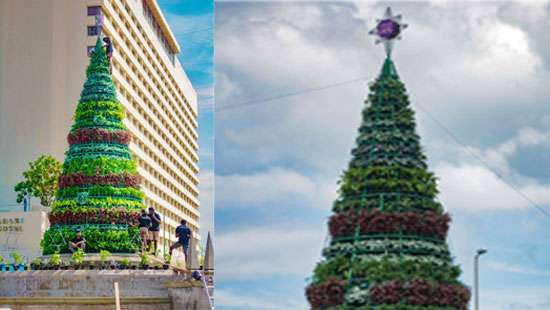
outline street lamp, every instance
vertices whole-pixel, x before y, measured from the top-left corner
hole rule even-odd
[[[475,256],[474,261],[474,283],[475,303],[475,310],[479,310],[479,274],[478,276],[479,270],[479,257],[484,254],[488,252],[486,249],[478,249]]]

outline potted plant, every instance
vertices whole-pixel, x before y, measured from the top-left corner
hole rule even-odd
[[[25,269],[25,265],[23,262],[23,257],[17,252],[12,252],[10,255],[12,258],[14,262],[13,265],[14,270],[18,269],[20,271],[24,271]]]
[[[120,261],[120,263],[119,268],[122,269],[127,269],[129,264],[129,259],[127,258],[125,258]]]
[[[40,270],[42,266],[42,260],[39,258],[35,258],[31,263],[31,268],[34,270]]]
[[[3,273],[4,272],[6,271],[6,267],[5,260],[1,255],[0,257],[0,269]]]
[[[111,253],[109,251],[105,250],[101,250],[99,256],[100,254],[100,260],[103,267],[103,268],[107,268],[107,259],[110,257]]]
[[[55,253],[50,256],[49,264],[50,268],[55,269],[59,268],[59,267],[61,263],[61,257],[58,251],[55,252]]]
[[[72,259],[75,265],[78,269],[80,268],[84,260],[84,252],[81,250],[83,249],[79,249],[72,254]]]
[[[169,269],[169,265],[171,260],[171,255],[167,253],[165,253],[164,256],[164,262],[163,266],[162,266],[164,270],[165,270]]]
[[[62,270],[68,270],[69,268],[70,267],[68,262],[64,262],[62,261],[59,268]]]
[[[146,269],[145,270],[149,268],[149,258],[147,253],[143,253],[139,256],[141,256],[140,267],[141,265],[142,269]]]

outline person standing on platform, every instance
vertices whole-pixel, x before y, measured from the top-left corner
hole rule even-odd
[[[156,257],[157,253],[157,250],[160,237],[160,227],[161,219],[160,214],[157,213],[153,207],[149,207],[149,216],[151,220],[151,225],[149,228],[149,250],[150,252],[152,248],[153,249],[153,253]]]
[[[184,252],[186,261],[187,261],[188,257],[188,255],[189,243],[192,236],[192,231],[186,224],[186,220],[181,220],[180,224],[182,224],[176,228],[176,236],[179,240],[177,242],[170,246],[169,255],[171,256],[174,249],[181,247],[183,247]]]
[[[140,232],[141,244],[141,250],[143,254],[146,251],[148,242],[150,238],[149,237],[149,230],[151,226],[152,221],[148,214],[147,214],[145,209],[142,209],[141,212],[140,216],[138,219]]]

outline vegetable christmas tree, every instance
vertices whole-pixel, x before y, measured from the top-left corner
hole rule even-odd
[[[137,172],[137,166],[128,148],[131,138],[131,134],[123,123],[125,115],[123,106],[117,101],[116,90],[111,78],[107,56],[99,35],[86,74],[87,78],[77,107],[73,125],[68,136],[69,147],[58,182],[59,188],[56,194],[56,200],[49,215],[51,227],[45,234],[42,242],[43,254],[50,254],[56,251],[69,252],[67,242],[73,238],[76,228],[80,228],[86,241],[86,252],[99,252],[105,250],[116,253],[133,253],[139,249],[139,234],[136,224],[139,210],[144,208],[142,191],[140,189],[140,177]]]
[[[460,268],[453,263],[446,241],[450,218],[436,199],[438,193],[435,176],[427,170],[426,158],[420,145],[420,137],[416,134],[414,114],[410,107],[404,84],[400,81],[395,66],[390,58],[391,48],[386,45],[387,57],[378,78],[371,84],[366,106],[362,113],[363,119],[348,168],[342,176],[338,197],[333,206],[334,213],[328,222],[332,241],[323,251],[323,260],[317,264],[311,284],[306,288],[306,294],[312,309],[448,310],[467,309],[470,296],[469,289],[459,282]],[[404,28],[399,22],[400,16],[393,17],[389,9],[386,18],[380,21],[375,33],[385,39],[398,37],[394,32]]]

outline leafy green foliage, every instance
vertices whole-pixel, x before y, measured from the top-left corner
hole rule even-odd
[[[83,250],[79,248],[72,254],[72,259],[75,264],[80,265],[83,263],[84,259],[84,255],[85,255]]]
[[[125,258],[120,261],[121,265],[126,266],[130,265],[129,264],[129,259],[127,258]]]
[[[97,186],[92,186],[86,189],[90,197],[96,196],[127,197],[133,197],[139,199],[143,199],[144,195],[142,191],[134,188],[126,187],[105,186],[95,185]],[[61,189],[57,192],[57,198],[76,198],[77,194],[83,190],[80,187],[74,186]]]
[[[54,266],[59,266],[61,263],[61,257],[59,252],[57,251],[50,253],[47,254],[52,254],[50,257],[49,261],[49,265]]]
[[[418,278],[428,279],[435,282],[451,284],[458,284],[458,278],[461,273],[460,267],[450,264],[446,264],[442,265],[431,262],[423,262],[415,260],[392,261],[387,257],[380,261],[365,259],[359,259],[355,264],[351,265],[349,258],[343,255],[339,255],[332,259],[326,260],[318,264],[314,271],[314,275],[317,281],[322,282],[330,278],[341,279],[346,279],[350,271],[355,279],[363,279],[369,283],[382,283],[396,279],[405,282]]]
[[[57,212],[66,209],[74,209],[80,206],[83,206],[95,208],[102,208],[100,207],[108,208],[123,207],[129,210],[139,210],[145,207],[141,200],[130,199],[126,198],[112,198],[108,196],[98,198],[91,198],[87,199],[85,203],[79,203],[76,198],[72,199],[65,199],[56,201],[53,206],[53,211]]]
[[[101,262],[105,263],[110,256],[112,254],[109,251],[105,250],[101,250],[100,253],[100,258]]]
[[[81,172],[89,176],[95,175],[97,173],[104,175],[112,173],[117,174],[126,173],[133,174],[137,172],[137,167],[135,161],[130,159],[122,159],[115,157],[108,156],[102,155],[104,156],[90,157],[85,157],[75,158],[70,161],[66,161],[63,165],[63,174],[68,174]]]
[[[31,195],[40,199],[40,202],[43,206],[48,207],[53,203],[57,186],[57,180],[61,172],[61,163],[51,156],[47,155],[42,155],[37,159],[29,164],[29,170],[23,172],[24,181],[18,183],[14,189],[17,193],[17,203],[21,203],[27,194]]]
[[[15,251],[13,252],[11,252],[10,255],[15,265],[18,265],[22,263],[23,262],[23,258],[21,254]]]
[[[86,240],[86,251],[89,253],[98,253],[102,250],[106,250],[112,253],[134,253],[140,248],[139,239],[139,231],[136,227],[131,227],[127,229],[118,230],[93,226],[85,227],[82,230],[82,235]],[[70,253],[68,246],[68,241],[73,239],[75,235],[74,230],[70,227],[64,226],[52,227],[45,232],[44,237],[41,243],[44,256],[58,251],[58,246],[61,253]]]
[[[144,266],[149,264],[150,261],[149,256],[147,253],[148,252],[144,252],[140,254],[140,265]]]

